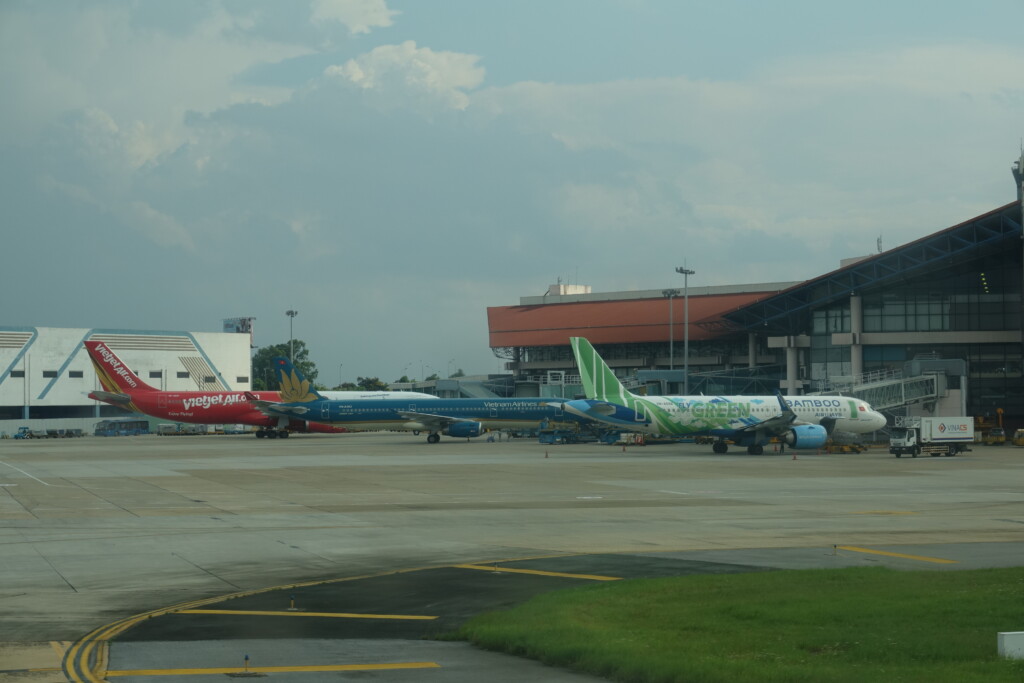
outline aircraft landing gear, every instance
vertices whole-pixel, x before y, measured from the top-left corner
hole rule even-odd
[[[724,440],[720,439],[713,443],[713,452],[717,454],[725,454],[728,450],[728,444]]]
[[[759,444],[755,444],[748,446],[747,450],[749,455],[759,455],[763,454],[763,446]]]
[[[432,433],[427,436],[427,443],[433,444],[438,443],[440,439],[440,435],[436,433]]]

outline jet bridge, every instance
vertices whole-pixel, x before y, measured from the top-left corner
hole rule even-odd
[[[864,375],[831,382],[829,388],[815,393],[820,394],[838,393],[867,401],[876,410],[890,411],[913,404],[936,400],[945,392],[946,382],[945,373],[928,373],[911,377],[904,377],[902,371],[889,371],[891,372],[868,373]]]

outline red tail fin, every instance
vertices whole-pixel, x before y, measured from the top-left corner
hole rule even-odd
[[[157,391],[157,389],[147,384],[135,374],[102,341],[90,340],[84,343],[100,382],[106,391],[116,393],[129,393],[143,391]]]

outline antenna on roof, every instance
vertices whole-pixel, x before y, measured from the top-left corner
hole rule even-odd
[[[1024,200],[1024,140],[1022,140],[1021,147],[1021,155],[1020,159],[1014,162],[1011,170],[1014,177],[1019,201]]]
[[[877,251],[878,253],[882,253],[883,249],[882,242],[882,237],[881,235],[877,238],[876,245]]]

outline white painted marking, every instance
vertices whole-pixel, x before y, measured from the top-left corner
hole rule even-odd
[[[24,471],[17,467],[4,462],[0,461],[0,464],[4,465],[13,469],[34,480],[46,486],[52,486],[52,485]]]

